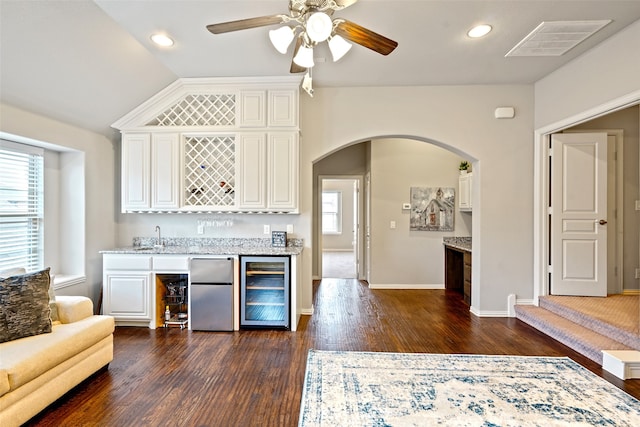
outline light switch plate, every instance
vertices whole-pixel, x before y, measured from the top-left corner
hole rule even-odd
[[[271,225],[264,225],[263,228],[263,233],[265,234],[269,234],[271,233],[270,226]]]
[[[286,227],[286,232],[288,233],[292,233],[294,232],[294,228],[293,224],[288,224]]]
[[[410,210],[411,208],[411,204],[409,203],[403,203],[402,208],[404,210]]]

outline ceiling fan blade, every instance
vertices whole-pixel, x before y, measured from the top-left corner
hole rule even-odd
[[[350,6],[357,2],[359,0],[335,0],[335,3],[342,8],[345,8]]]
[[[292,60],[290,69],[290,73],[298,73],[305,72],[307,69],[298,65]],[[302,38],[298,37],[296,41],[296,43],[295,47],[293,51],[293,56],[291,57],[295,57],[298,52],[299,49],[302,44]]]
[[[390,39],[350,21],[345,20],[341,20],[337,26],[335,32],[337,34],[350,41],[375,51],[383,55],[387,55],[390,53],[397,47],[398,43]]]
[[[270,16],[267,16],[252,18],[207,25],[207,29],[213,34],[217,34],[266,26],[277,24],[286,22],[284,20],[285,15],[274,15]]]

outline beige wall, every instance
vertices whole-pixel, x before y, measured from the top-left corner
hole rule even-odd
[[[79,216],[74,213],[64,214],[64,206],[57,206],[60,212],[58,236],[60,240],[69,239],[85,244],[82,248],[73,247],[68,249],[67,259],[79,251],[84,257],[86,283],[76,287],[65,288],[64,293],[89,296],[97,301],[102,281],[102,258],[98,251],[115,246],[115,169],[114,144],[104,136],[0,103],[0,131],[42,142],[56,145],[58,149],[72,149],[75,153],[62,153],[58,164],[80,161],[84,155],[85,172],[84,176],[74,176],[67,181],[52,170],[46,172],[60,184],[60,203],[72,203],[78,192],[84,192],[84,224],[77,228]],[[60,260],[60,269],[64,268],[66,263]],[[52,247],[62,247],[59,242]],[[52,246],[50,241],[48,248]]]
[[[474,183],[473,244],[474,258],[472,307],[474,311],[486,315],[505,315],[507,308],[507,296],[512,292],[523,298],[532,298],[533,288],[532,278],[533,146],[533,87],[526,85],[495,86],[386,87],[382,88],[317,88],[313,99],[301,96],[301,227],[305,232],[306,247],[311,248],[313,236],[311,232],[312,188],[313,177],[311,164],[326,155],[352,143],[381,138],[409,138],[425,141],[449,149],[460,156],[474,160]],[[514,106],[517,116],[511,120],[496,120],[493,115],[495,108],[501,106]],[[311,270],[304,269],[303,307],[311,307]],[[304,265],[310,265],[311,250],[303,252]]]
[[[568,64],[535,83],[535,128],[538,129],[558,122],[634,92],[640,92],[640,25],[640,21],[637,21],[621,31],[585,53]],[[636,97],[640,98],[640,93]]]
[[[371,150],[371,197],[372,201],[371,242],[372,251],[370,284],[375,287],[419,287],[444,288],[444,257],[443,236],[471,236],[471,214],[459,212],[456,206],[453,232],[409,231],[410,210],[402,210],[403,203],[410,203],[410,187],[447,187],[454,188],[457,197],[458,192],[459,164],[462,158],[458,155],[436,146],[419,141],[404,139],[381,139],[372,141]],[[397,224],[395,229],[390,228],[391,220]]]

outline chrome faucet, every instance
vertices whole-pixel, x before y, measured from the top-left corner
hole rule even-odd
[[[161,231],[160,226],[156,226],[155,229],[155,230],[158,234],[157,239],[157,244],[154,246],[159,247],[163,247],[161,239]]]

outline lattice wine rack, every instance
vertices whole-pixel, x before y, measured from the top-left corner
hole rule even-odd
[[[235,196],[234,182],[235,172],[235,141],[233,136],[216,136],[190,136],[185,138],[185,206],[234,206]]]
[[[181,100],[167,109],[147,124],[147,126],[233,126],[235,123],[235,109],[236,101],[234,95],[212,94],[190,94],[181,99]]]

